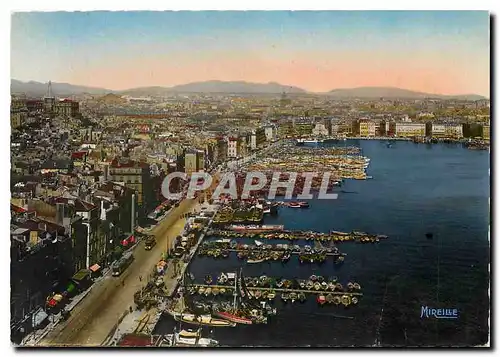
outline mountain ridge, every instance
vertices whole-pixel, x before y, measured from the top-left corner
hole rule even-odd
[[[73,95],[85,93],[103,95],[110,93],[121,95],[144,96],[160,96],[175,93],[216,93],[265,94],[280,94],[284,92],[288,94],[302,94],[323,95],[333,98],[390,98],[413,99],[433,98],[440,99],[460,99],[473,100],[488,99],[483,96],[475,94],[450,95],[440,94],[434,94],[393,87],[371,87],[339,88],[326,92],[311,92],[297,86],[285,85],[276,82],[258,83],[243,81],[229,81],[212,80],[206,81],[193,82],[170,87],[156,86],[139,87],[122,90],[112,90],[103,88],[52,82],[52,90],[55,95]],[[25,93],[31,96],[44,96],[47,91],[47,83],[32,81],[24,82],[11,78],[11,93]]]

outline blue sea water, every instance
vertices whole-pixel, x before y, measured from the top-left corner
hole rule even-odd
[[[287,229],[303,229],[327,232],[331,230],[346,231],[355,230],[388,235],[389,239],[373,244],[340,243],[338,249],[348,254],[343,265],[337,266],[330,261],[322,265],[301,265],[295,256],[288,264],[274,263],[246,265],[233,256],[226,260],[195,257],[189,270],[199,279],[209,274],[232,271],[243,265],[245,276],[280,276],[290,278],[308,278],[311,274],[339,277],[340,282],[356,281],[362,286],[363,296],[357,306],[348,308],[333,306],[318,307],[312,296],[305,304],[286,304],[278,300],[274,304],[278,309],[278,315],[266,325],[214,329],[214,337],[227,346],[370,346],[377,344],[384,346],[466,346],[485,344],[488,338],[490,249],[489,244],[489,152],[469,150],[454,144],[416,144],[409,142],[397,142],[389,149],[384,141],[349,141],[336,144],[361,146],[363,154],[371,159],[368,173],[374,179],[364,181],[346,180],[342,187],[335,189],[339,194],[338,200],[310,200],[310,209],[293,209],[282,207],[277,217],[266,217],[266,224],[284,224]],[[454,320],[421,319],[421,306],[458,309],[459,317]],[[175,323],[166,317],[158,325],[155,333],[170,333]],[[433,233],[433,239],[425,238],[428,231]]]

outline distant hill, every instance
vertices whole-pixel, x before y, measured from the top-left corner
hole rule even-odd
[[[416,98],[414,99],[425,98],[452,99],[475,100],[486,99],[485,97],[475,94],[453,95],[444,95],[427,93],[392,87],[360,87],[356,88],[334,89],[326,94],[331,97],[342,98],[394,98],[409,99]]]
[[[97,101],[104,104],[123,104],[127,102],[127,100],[123,98],[122,97],[112,93],[109,93],[101,97],[97,98]]]
[[[284,85],[274,82],[264,83],[254,83],[242,81],[215,81],[196,82],[172,87],[171,91],[175,92],[186,93],[202,92],[207,93],[276,93],[276,94],[284,92],[289,93],[306,93],[305,90],[297,87]]]
[[[52,82],[52,91],[55,96],[67,96],[85,93],[94,94],[105,94],[111,92],[110,90],[100,88],[81,86],[64,83],[56,83]],[[48,86],[48,83],[35,82],[35,81],[24,82],[13,79],[11,81],[11,94],[18,94],[23,93],[28,96],[39,97],[46,95]]]
[[[487,99],[482,96],[474,94],[454,95],[445,95],[425,93],[392,87],[367,87],[335,89],[327,93],[312,93],[298,87],[283,85],[275,82],[263,83],[256,83],[241,81],[214,81],[195,82],[171,87],[156,86],[132,88],[127,90],[115,91],[101,88],[82,86],[63,83],[52,83],[53,94],[61,97],[86,93],[90,95],[105,95],[115,94],[115,97],[108,97],[103,100],[118,101],[119,95],[129,95],[134,97],[151,96],[166,96],[175,93],[225,93],[254,94],[279,94],[283,92],[290,94],[320,94],[335,98],[399,98],[403,99],[420,98],[436,98],[443,99],[452,98],[470,100]],[[28,96],[40,97],[45,95],[47,91],[47,83],[33,82],[23,82],[12,78],[11,83],[11,94],[24,93]]]

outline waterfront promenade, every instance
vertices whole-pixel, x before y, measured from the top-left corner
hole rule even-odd
[[[182,216],[192,210],[198,201],[193,199],[182,201],[178,207],[174,208],[168,216],[154,228],[153,232],[157,238],[157,245],[150,251],[144,250],[143,242],[139,244],[134,253],[135,259],[129,268],[119,277],[112,277],[108,275],[94,286],[85,299],[72,310],[70,318],[66,321],[59,324],[43,338],[39,345],[44,346],[100,346],[105,340],[127,309],[134,306],[134,293],[146,284],[148,276],[155,264],[160,260],[162,253],[166,251],[167,245],[171,245],[173,239],[182,232],[186,221]],[[142,276],[142,281],[138,278]]]

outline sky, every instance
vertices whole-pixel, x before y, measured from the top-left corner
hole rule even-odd
[[[333,89],[369,86],[388,86],[439,94],[479,94],[489,97],[490,59],[489,14],[485,11],[247,11],[236,12],[187,11],[183,12],[51,12],[13,13],[11,29],[11,79],[62,82],[118,90],[148,86],[170,86],[199,81],[214,80],[231,81],[240,80],[262,83],[273,82],[300,87],[312,92],[325,92]]]

